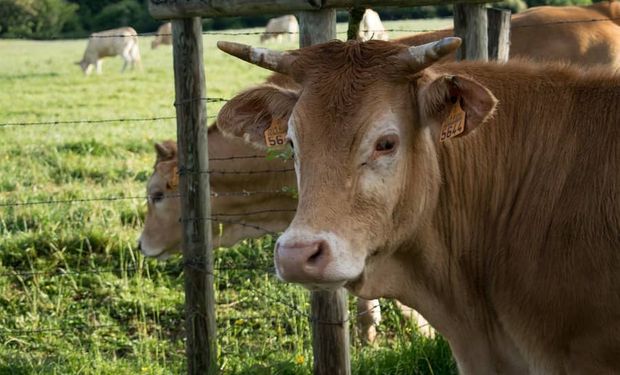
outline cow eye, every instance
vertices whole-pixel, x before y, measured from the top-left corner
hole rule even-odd
[[[157,203],[163,200],[164,198],[164,193],[162,192],[157,192],[152,194],[151,195],[151,199],[153,203]]]
[[[395,151],[398,143],[398,136],[394,134],[390,134],[382,136],[378,139],[375,145],[375,154],[376,156],[389,154]]]

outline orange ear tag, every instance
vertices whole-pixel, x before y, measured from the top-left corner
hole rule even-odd
[[[286,135],[287,131],[286,121],[283,117],[279,119],[273,119],[270,125],[264,132],[265,143],[267,147],[275,147],[284,145],[286,142]]]
[[[460,101],[458,102],[452,107],[451,111],[442,124],[441,132],[440,141],[443,142],[447,139],[453,138],[461,134],[465,131],[465,122],[466,114],[461,107]]]

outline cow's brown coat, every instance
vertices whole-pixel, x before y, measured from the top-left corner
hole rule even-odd
[[[229,102],[220,113],[218,124],[225,132],[256,141],[266,126],[262,121],[243,124],[236,121],[235,110],[256,111],[256,119],[268,119],[272,112],[291,114],[300,185],[300,199],[295,219],[283,236],[294,247],[305,246],[295,237],[298,230],[337,235],[344,247],[331,250],[350,253],[364,265],[359,276],[341,280],[324,270],[311,275],[308,285],[342,285],[364,298],[394,297],[419,310],[449,341],[461,371],[466,374],[506,373],[585,374],[620,372],[620,174],[617,169],[620,158],[620,77],[607,70],[582,71],[569,67],[511,62],[504,65],[475,63],[447,64],[411,72],[393,58],[406,47],[380,42],[335,42],[294,51],[293,77],[304,86],[291,105],[290,94],[272,86],[249,90]],[[362,139],[390,112],[398,121],[400,144],[394,161],[364,161]],[[438,136],[441,120],[453,103],[463,103],[472,133],[439,145]],[[368,174],[383,176],[385,193],[362,185]]]

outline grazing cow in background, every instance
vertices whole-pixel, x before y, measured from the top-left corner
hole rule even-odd
[[[264,33],[260,37],[260,42],[263,43],[269,42],[275,39],[278,42],[282,42],[282,35],[288,35],[289,42],[295,40],[298,36],[295,34],[299,32],[298,21],[294,15],[284,15],[284,16],[273,18],[269,20]]]
[[[140,67],[141,61],[137,33],[133,28],[129,27],[120,28],[108,30],[91,34],[83,57],[81,61],[77,63],[86,75],[90,74],[94,65],[98,74],[102,73],[101,62],[102,58],[120,55],[124,61],[122,72],[130,65],[132,69],[136,66]]]
[[[382,23],[378,13],[370,9],[366,9],[363,16],[359,26],[358,38],[360,41],[377,40],[389,40],[389,37]]]
[[[171,22],[167,22],[159,26],[159,27],[155,35],[155,39],[151,43],[151,49],[155,49],[160,45],[172,45],[172,29]]]
[[[300,283],[311,289],[344,287],[363,298],[392,297],[418,310],[448,340],[461,374],[620,374],[620,170],[620,75],[604,68],[585,70],[563,65],[512,61],[504,64],[475,62],[432,64],[461,45],[459,38],[447,38],[440,41],[413,47],[380,41],[361,43],[335,41],[286,53],[219,41],[220,49],[258,65],[290,76],[303,87],[296,92],[263,86],[247,90],[226,103],[218,115],[217,123],[223,134],[263,145],[265,132],[276,120],[294,148],[299,195],[298,209],[290,226],[277,241],[274,258],[278,275],[284,280]]]
[[[597,65],[603,65],[616,69],[620,69],[620,2],[610,2],[605,1],[587,6],[574,6],[558,7],[548,6],[534,7],[512,16],[511,21],[510,44],[510,58],[522,57],[538,61],[563,60],[575,64],[592,66]],[[453,36],[453,28],[439,31],[418,34],[398,39],[400,43],[411,45],[420,45],[446,37]],[[443,57],[442,61],[453,61],[455,57],[455,52]]]

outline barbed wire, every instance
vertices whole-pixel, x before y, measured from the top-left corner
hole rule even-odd
[[[93,124],[110,123],[133,122],[141,122],[156,121],[176,119],[176,116],[160,116],[158,117],[130,118],[101,119],[87,119],[65,120],[42,121],[38,122],[10,122],[0,123],[0,127],[9,127],[46,126],[64,125],[73,124]],[[209,119],[216,118],[218,115],[210,115],[206,117]]]
[[[37,276],[64,277],[99,274],[119,274],[133,272],[133,273],[150,272],[154,272],[167,274],[174,273],[181,273],[181,269],[147,269],[143,267],[115,267],[117,268],[100,269],[90,268],[71,270],[59,268],[52,270],[40,271],[20,269],[14,268],[9,271],[0,272],[0,277],[30,277]],[[263,272],[269,274],[275,274],[274,267],[255,262],[248,262],[250,263],[240,265],[236,264],[225,264],[215,267],[213,271],[250,271]],[[202,264],[199,262],[193,262],[186,260],[179,264],[184,266],[195,267]]]
[[[52,121],[30,122],[1,123],[0,122],[0,127],[17,126],[35,126],[54,125],[77,124],[111,123],[112,122],[138,122],[153,121],[175,119],[177,116],[164,116],[160,117],[136,118],[123,118],[107,119],[89,120],[85,119],[75,120],[58,120]]]
[[[82,198],[51,200],[45,200],[14,202],[0,202],[0,207],[9,207],[26,206],[50,204],[66,204],[92,202],[103,201],[119,201],[123,200],[148,199],[148,196],[141,195],[139,196],[114,196],[104,197]],[[279,190],[251,191],[225,192],[211,192],[211,197],[241,196],[243,197],[247,196],[269,194],[292,194],[294,193],[286,188]],[[179,198],[183,195],[176,193],[164,195],[164,198]],[[239,174],[238,171],[231,171],[231,174]],[[268,171],[265,173],[276,173],[273,171]]]
[[[270,169],[258,170],[237,170],[235,171],[217,170],[195,171],[191,169],[183,167],[179,167],[177,172],[179,176],[190,174],[214,174],[231,175],[254,174],[259,174],[282,173],[293,172],[296,170],[293,168]]]
[[[258,215],[268,213],[287,213],[296,212],[296,210],[294,209],[264,209],[262,210],[250,211],[246,212],[232,213],[213,213],[211,214],[215,217],[219,217],[240,216],[247,216]]]
[[[214,161],[226,161],[230,160],[247,159],[252,159],[265,158],[268,156],[266,155],[245,155],[243,156],[235,156],[223,157],[209,158],[209,162]]]
[[[298,35],[300,31],[294,32],[290,31],[282,32],[256,31],[203,31],[201,35],[232,36],[270,35]],[[613,22],[620,19],[620,17],[610,17],[608,18],[588,18],[576,20],[556,21],[545,22],[525,25],[511,26],[511,28],[517,28],[556,25],[582,23],[605,22]],[[450,28],[390,28],[386,29],[363,29],[359,32],[370,33],[375,33],[388,32],[397,33],[401,32],[418,33],[423,33],[447,30]],[[172,33],[144,32],[140,33],[125,35],[120,34],[102,35],[88,35],[88,39],[112,38],[155,37],[173,37]],[[348,31],[339,31],[335,34],[342,35],[346,35]],[[46,40],[52,40],[65,39],[60,37],[53,37]],[[29,39],[27,38],[9,38],[12,39]],[[0,38],[1,39],[10,39],[8,38]],[[415,22],[415,20],[410,21]]]
[[[225,224],[236,225],[261,231],[265,234],[275,235],[279,234],[258,224],[254,224],[241,221],[237,221],[228,219],[221,219],[217,217],[211,216],[213,217],[195,218],[183,218],[179,219],[179,223],[184,223],[198,221],[210,221],[218,223]]]
[[[179,101],[175,101],[172,105],[177,106],[184,104],[190,103],[198,101],[205,101],[208,103],[213,103],[226,102],[230,100],[225,98],[205,97],[199,97],[195,98],[190,98]]]
[[[67,204],[87,202],[106,201],[118,201],[122,200],[145,199],[149,198],[145,196],[110,196],[108,197],[84,198],[71,199],[49,200],[30,201],[24,202],[17,202],[5,203],[7,202],[0,203],[0,207],[27,206],[35,205],[52,204]],[[166,197],[175,197],[171,195]]]

